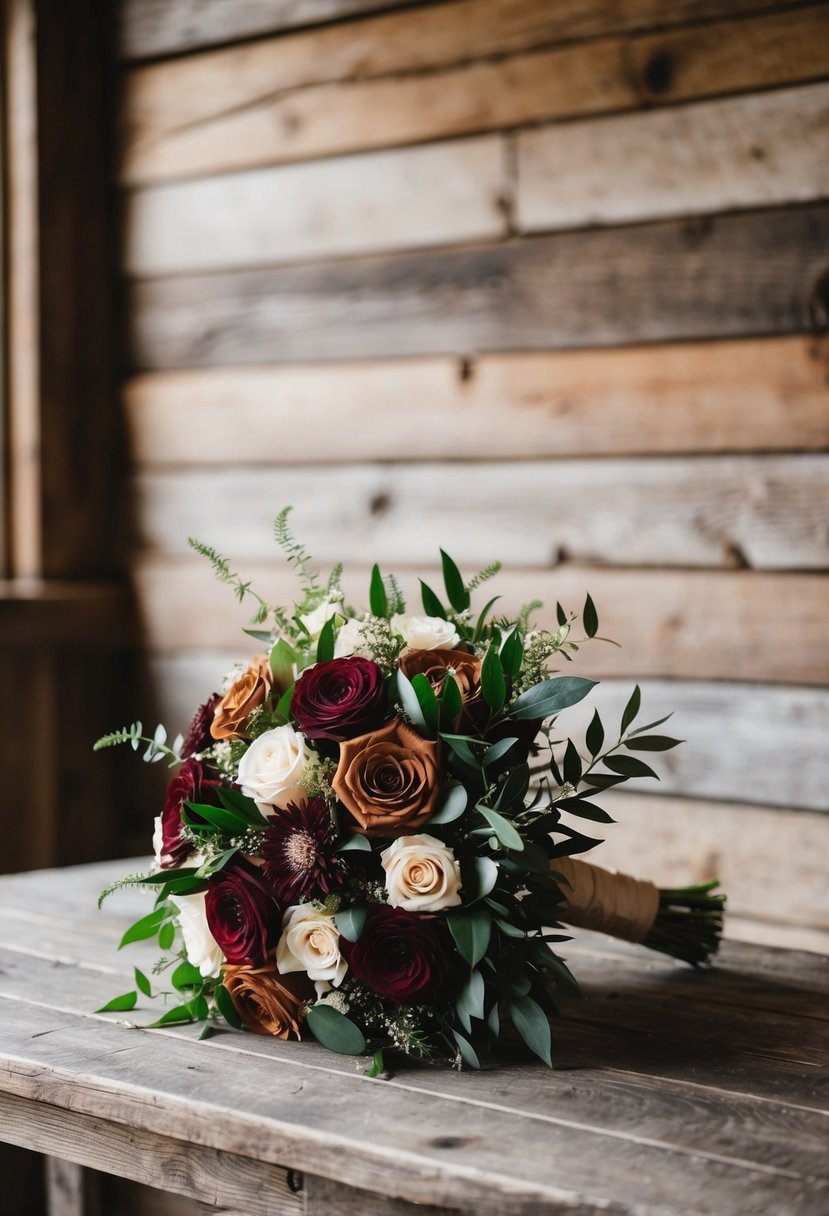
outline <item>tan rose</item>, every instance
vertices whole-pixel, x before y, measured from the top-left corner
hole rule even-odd
[[[424,674],[438,694],[447,673],[450,670],[460,691],[464,709],[472,711],[482,700],[481,683],[481,661],[474,655],[461,650],[410,649],[403,652],[398,661],[399,668],[410,681],[417,674]]]
[[[273,679],[268,655],[258,655],[253,658],[248,668],[230,687],[216,707],[210,731],[213,738],[219,740],[239,739],[243,737],[244,727],[252,712],[264,702],[271,690]]]
[[[300,1027],[305,1003],[315,998],[314,986],[304,973],[280,974],[277,969],[275,959],[271,957],[264,966],[257,968],[226,965],[223,972],[223,982],[242,1021],[249,1029],[259,1034],[272,1035],[282,1039],[301,1038]]]
[[[438,743],[422,738],[398,716],[382,729],[341,743],[338,769],[333,780],[333,789],[356,823],[356,830],[368,836],[395,837],[417,831],[433,813],[439,792]]]
[[[385,872],[389,906],[415,912],[435,912],[461,905],[461,874],[459,865],[452,850],[440,840],[427,834],[413,834],[397,839],[381,853],[381,863]]]

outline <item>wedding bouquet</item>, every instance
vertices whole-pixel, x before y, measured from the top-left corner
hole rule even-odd
[[[216,1019],[288,1040],[311,1035],[335,1052],[372,1054],[371,1075],[384,1068],[383,1050],[477,1067],[508,1021],[542,1061],[551,1065],[550,1014],[578,985],[555,948],[568,938],[562,925],[583,925],[643,943],[694,965],[717,949],[724,898],[710,893],[716,883],[671,892],[573,859],[601,843],[577,825],[613,822],[594,797],[630,779],[657,775],[637,754],[672,749],[679,741],[653,732],[665,719],[634,728],[641,702],[637,686],[609,737],[597,710],[581,741],[565,734],[559,716],[589,695],[593,680],[549,673],[550,662],[568,659],[598,632],[598,616],[589,595],[579,617],[558,607],[555,631],[532,626],[533,602],[512,619],[496,615],[497,596],[473,612],[472,593],[498,572],[497,563],[467,581],[442,550],[442,595],[421,582],[422,614],[408,614],[396,578],[372,569],[368,611],[347,604],[338,566],[324,582],[289,530],[287,508],[275,520],[275,537],[300,574],[301,596],[291,610],[264,602],[212,549],[191,540],[241,600],[252,596],[258,605],[250,633],[264,649],[200,706],[186,735],[169,746],[163,728],[146,738],[139,723],[98,740],[96,749],[128,742],[150,761],[167,759],[176,769],[154,829],[155,866],[112,885],[141,884],[156,891],[154,909],[125,932],[121,945],[155,936],[163,952],[154,976],[168,976],[178,1000],[152,1026],[204,1020],[206,1034]],[[133,1009],[139,993],[154,995],[152,981],[136,968],[136,989],[106,1004],[101,1012]]]

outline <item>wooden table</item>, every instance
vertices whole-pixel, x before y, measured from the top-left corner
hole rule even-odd
[[[121,862],[0,878],[0,1138],[56,1159],[137,1180],[246,1216],[330,1216],[465,1212],[495,1216],[606,1212],[661,1216],[824,1215],[829,1212],[826,1091],[829,961],[819,956],[728,943],[715,970],[700,974],[638,949],[584,934],[566,952],[587,993],[554,1028],[554,1072],[523,1058],[480,1073],[403,1067],[389,1080],[364,1077],[365,1060],[334,1056],[313,1043],[286,1043],[226,1029],[201,1042],[192,1026],[144,1033],[116,1019],[152,1020],[160,1012],[154,1003],[127,1015],[96,1016],[90,1011],[130,986],[134,963],[149,971],[158,951],[153,944],[115,952],[120,931],[151,904],[146,892],[116,892],[99,914],[94,896],[112,877],[129,871],[130,863]],[[83,1210],[82,1186],[59,1189],[63,1212]]]

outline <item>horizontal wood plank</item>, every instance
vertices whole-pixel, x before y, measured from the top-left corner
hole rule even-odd
[[[412,0],[246,0],[243,6],[234,0],[170,0],[120,0],[117,13],[118,44],[121,56],[128,59],[150,58],[277,32],[406,6]]]
[[[803,332],[821,323],[829,256],[829,204],[651,224],[632,228],[564,233],[490,247],[413,254],[144,281],[134,284],[127,301],[132,366],[140,370],[393,356],[619,345],[640,342]]]
[[[313,85],[267,95],[196,122],[161,131],[128,112],[120,158],[120,180],[135,185],[450,137],[520,125],[632,109],[643,101],[658,104],[791,84],[825,76],[829,45],[829,11],[824,6],[682,29],[658,35],[614,37],[466,64],[447,69]]]
[[[547,568],[563,555],[572,561],[610,565],[730,567],[741,564],[759,570],[821,570],[829,566],[829,455],[788,455],[620,459],[481,463],[447,466],[436,463],[294,468],[145,471],[135,479],[135,506],[138,540],[151,553],[170,555],[187,553],[187,537],[197,535],[237,560],[266,558],[273,553],[272,519],[281,503],[297,503],[296,526],[318,561],[413,566],[431,563],[442,544],[464,565],[484,566],[501,554],[509,566]]]
[[[468,360],[445,358],[324,365],[222,368],[139,375],[125,382],[124,398],[132,454],[138,465],[269,465],[277,452],[280,464],[362,461],[399,458],[404,451],[408,461],[445,458],[476,459],[811,449],[829,447],[829,342],[796,337],[656,346],[616,350],[485,356]]]
[[[829,84],[824,83],[724,100],[709,101],[657,112],[551,126],[519,134],[517,142],[517,174],[516,225],[521,232],[532,232],[579,227],[589,224],[618,224],[679,215],[703,214],[791,202],[806,202],[829,195],[829,158],[823,154],[829,143]]]
[[[578,667],[593,677],[669,676],[674,678],[826,683],[828,658],[824,628],[826,582],[822,576],[764,574],[753,572],[606,570],[565,565],[548,571],[504,570],[491,586],[503,596],[499,604],[505,612],[516,612],[530,599],[541,599],[545,607],[533,616],[541,627],[555,628],[555,603],[559,599],[568,611],[579,611],[589,591],[599,611],[602,632],[619,642],[617,647],[594,643],[579,652]],[[133,573],[138,605],[149,645],[156,651],[176,654],[194,650],[249,651],[249,640],[241,633],[254,609],[238,603],[229,589],[218,586],[206,561],[144,558],[134,564]],[[299,594],[298,584],[278,559],[268,562],[242,561],[234,565],[259,593],[276,603],[292,604]],[[406,571],[393,561],[384,567],[397,571],[411,612],[420,608],[417,573],[439,588],[440,573],[433,568]],[[350,568],[342,581],[349,601],[358,607],[366,602],[370,568]],[[485,588],[476,594],[476,603],[483,607]]]
[[[128,199],[125,221],[125,268],[135,275],[167,274],[305,260],[377,250],[461,243],[506,235],[507,221],[503,206],[502,150],[498,137],[484,137],[452,144],[352,157],[324,163],[262,170],[139,191]]]
[[[89,645],[105,648],[122,646],[134,636],[132,610],[125,588],[112,583],[91,583],[33,580],[0,580],[0,648],[38,645],[46,647]]]
[[[587,0],[489,0],[482,6],[478,0],[455,0],[451,3],[407,6],[405,10],[182,57],[171,61],[143,66],[125,74],[124,105],[128,121],[126,139],[139,132],[142,139],[152,141],[169,132],[260,103],[284,91],[322,83],[441,69],[473,61],[621,33],[670,28],[691,21],[723,17],[723,5],[715,0],[683,0],[668,7],[660,0],[628,0],[623,4],[598,7]],[[729,16],[789,10],[798,0],[729,0]]]

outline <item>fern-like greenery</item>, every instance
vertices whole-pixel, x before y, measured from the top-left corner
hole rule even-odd
[[[502,569],[502,564],[499,560],[485,567],[475,575],[466,583],[465,588],[466,592],[470,594],[481,585],[496,575]]]
[[[304,595],[302,603],[297,605],[297,612],[302,613],[310,610],[322,601],[326,593],[326,588],[321,585],[318,572],[312,563],[312,558],[302,544],[296,540],[287,523],[292,507],[288,505],[278,513],[274,520],[274,538],[284,554],[287,562],[296,566]]]

